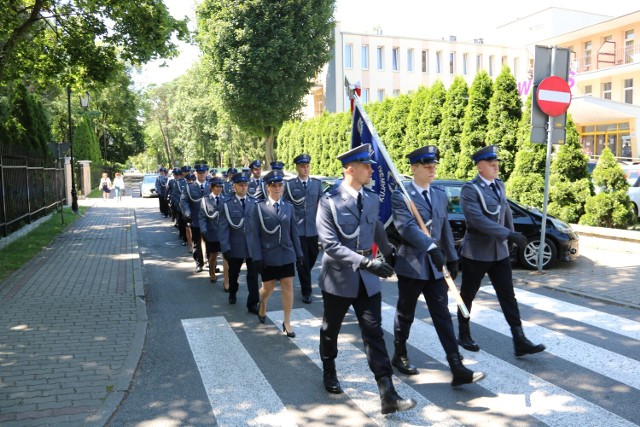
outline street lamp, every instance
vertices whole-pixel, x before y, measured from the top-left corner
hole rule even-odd
[[[71,114],[71,87],[67,85],[68,111],[68,123],[69,127],[68,131],[69,135],[70,152],[71,160],[71,183],[72,211],[77,214],[78,212],[78,199],[75,180],[74,160],[73,149],[73,126]]]

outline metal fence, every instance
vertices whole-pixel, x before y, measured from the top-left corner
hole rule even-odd
[[[46,215],[53,210],[61,206],[65,202],[64,179],[64,166],[51,158],[40,154],[35,155],[19,147],[9,146],[0,146],[0,235],[5,237],[24,226]]]

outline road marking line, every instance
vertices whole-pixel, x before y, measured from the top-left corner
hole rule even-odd
[[[182,324],[188,339],[190,347],[197,365],[218,426],[224,427],[228,426],[233,427],[242,425],[257,426],[297,426],[294,417],[288,411],[224,318],[219,316],[209,318],[183,319]]]

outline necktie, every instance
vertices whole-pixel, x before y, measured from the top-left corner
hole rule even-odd
[[[201,194],[205,193],[204,192],[204,184],[200,184]]]
[[[362,212],[363,207],[362,198],[362,194],[360,193],[358,193],[357,200],[357,205],[359,212]]]
[[[426,202],[430,209],[432,208],[431,201],[430,202],[429,192],[428,190],[424,190],[422,193],[423,196]]]
[[[277,202],[273,204],[275,205],[274,206],[277,214],[279,214],[279,203]]]
[[[305,192],[307,187],[307,182],[305,181],[302,182]]]
[[[216,207],[219,206],[219,196],[215,196],[216,206]]]
[[[243,198],[240,199],[241,202],[243,211],[244,211],[245,207],[245,199]]]
[[[491,182],[490,187],[492,189],[499,199],[500,199],[500,194],[499,190],[495,184]]]

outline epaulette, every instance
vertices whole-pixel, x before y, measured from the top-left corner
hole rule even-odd
[[[371,189],[368,187],[363,187],[363,190],[366,191],[376,194],[377,194],[375,190]]]
[[[432,185],[429,187],[435,189],[433,190],[438,190],[444,192],[445,192],[444,188],[439,185]]]

